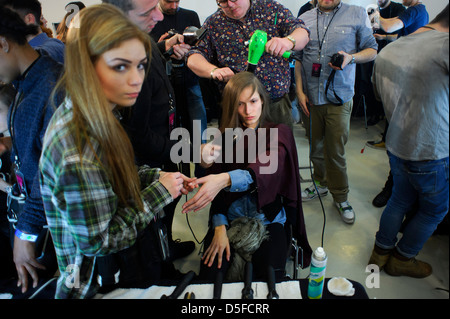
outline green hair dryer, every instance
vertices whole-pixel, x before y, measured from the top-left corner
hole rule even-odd
[[[267,43],[268,39],[266,32],[261,30],[256,30],[253,34],[249,42],[248,68],[248,71],[254,73],[257,65],[262,56],[265,52],[265,47]],[[291,51],[286,51],[283,55],[284,58],[289,59],[291,55]]]

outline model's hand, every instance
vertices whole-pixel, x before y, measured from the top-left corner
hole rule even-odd
[[[222,266],[222,262],[224,255],[224,250],[226,254],[225,257],[229,262],[231,254],[230,250],[230,246],[226,231],[226,227],[223,225],[215,228],[215,231],[213,239],[210,245],[203,255],[202,259],[205,265],[207,264],[209,268],[211,267],[217,255],[218,265],[219,270]]]
[[[231,185],[231,181],[229,173],[222,173],[215,175],[210,175],[197,179],[193,184],[203,185],[201,187],[195,196],[184,204],[182,207],[183,208],[182,213],[187,213],[191,211],[197,212],[198,210],[202,209],[212,202],[212,201],[222,189]]]

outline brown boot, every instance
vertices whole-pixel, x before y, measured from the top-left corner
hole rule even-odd
[[[368,263],[369,265],[374,264],[378,266],[380,270],[382,270],[388,261],[392,250],[388,250],[382,249],[375,245],[372,254]]]
[[[392,276],[407,276],[415,278],[424,278],[432,274],[432,267],[428,263],[418,260],[414,258],[407,258],[400,255],[395,251],[390,257],[384,269],[386,273]]]

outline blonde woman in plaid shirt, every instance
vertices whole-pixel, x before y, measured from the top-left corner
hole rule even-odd
[[[61,274],[57,284],[56,298],[90,298],[97,292],[97,279],[95,273],[96,258],[120,251],[133,245],[140,231],[145,230],[162,208],[182,193],[188,193],[183,183],[192,181],[180,173],[164,173],[157,169],[142,167],[137,171],[134,161],[133,149],[127,135],[114,115],[115,107],[132,107],[141,89],[151,51],[149,36],[144,33],[112,5],[103,4],[89,7],[79,13],[79,19],[75,18],[67,38],[66,69],[59,86],[67,95],[64,103],[58,107],[46,133],[40,165],[42,175],[41,184],[44,206],[55,247]]]

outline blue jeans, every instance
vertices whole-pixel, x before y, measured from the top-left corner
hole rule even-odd
[[[197,84],[188,87],[186,91],[188,107],[189,116],[191,121],[191,125],[194,125],[193,120],[197,120],[201,121],[201,127],[192,127],[188,128],[192,133],[194,129],[200,130],[201,134],[207,129],[207,118],[205,106],[204,104],[200,86],[197,81]],[[206,143],[206,141],[202,139],[202,143]]]
[[[431,161],[411,161],[403,160],[388,152],[389,160],[394,183],[392,194],[381,217],[379,230],[376,235],[376,246],[385,249],[392,249],[397,245],[398,252],[408,258],[415,257],[446,215],[449,208],[449,158]],[[402,238],[397,242],[397,236],[405,216],[412,208],[417,200],[418,208],[414,216],[404,228]]]

